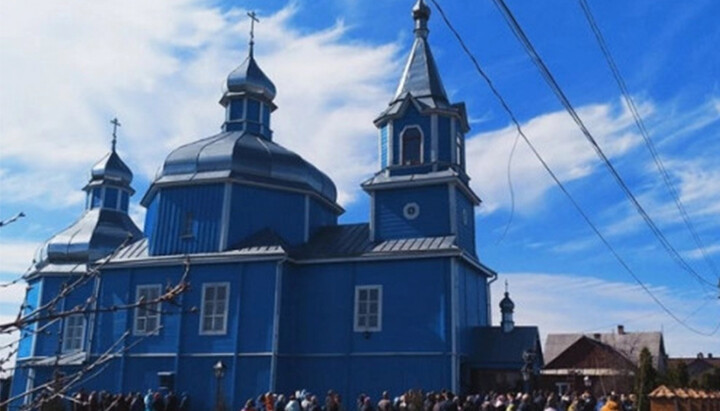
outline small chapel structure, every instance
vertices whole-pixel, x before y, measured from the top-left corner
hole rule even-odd
[[[498,275],[478,260],[475,239],[475,207],[480,204],[466,171],[465,136],[469,129],[465,104],[449,101],[428,42],[429,7],[421,0],[413,6],[414,41],[395,95],[374,121],[378,131],[378,171],[361,185],[371,200],[368,223],[338,224],[343,208],[337,203],[336,186],[325,173],[275,141],[271,124],[277,91],[254,57],[252,39],[246,60],[229,74],[220,103],[225,111],[221,132],[173,149],[140,202],[148,211],[142,232],[127,215],[133,174],[113,147],[91,170],[85,209],[77,221],[48,240],[38,252],[31,272],[25,276],[29,287],[22,310],[29,321],[22,332],[12,386],[16,406],[30,400],[22,395],[58,378],[79,376],[72,388],[123,393],[162,389],[188,393],[194,410],[212,410],[219,398],[230,409],[241,409],[245,401],[267,391],[286,393],[302,388],[322,396],[330,388],[353,400],[358,394],[401,393],[409,388],[476,392],[478,370],[491,361],[484,341],[491,332],[490,284]],[[516,334],[511,309],[499,333],[508,336]],[[536,344],[537,327],[522,338]],[[493,342],[494,355],[503,355],[503,343]],[[520,357],[505,366],[523,365]]]

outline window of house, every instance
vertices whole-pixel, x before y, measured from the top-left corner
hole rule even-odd
[[[411,127],[404,130],[401,137],[402,143],[402,147],[401,151],[402,155],[402,165],[414,165],[422,163],[422,156],[421,152],[422,146],[422,133],[418,127]]]
[[[356,286],[355,291],[355,305],[354,328],[354,332],[379,332],[382,328],[382,286],[378,285],[370,286]]]
[[[161,296],[161,285],[155,284],[153,285],[141,285],[137,287],[136,294],[136,302],[141,303],[135,310],[134,334],[139,335],[158,334],[160,323],[160,303],[151,301],[155,301]]]
[[[202,296],[200,334],[210,335],[217,334],[225,334],[227,327],[228,304],[229,296],[229,283],[205,283],[202,289]]]
[[[63,343],[62,352],[72,352],[81,351],[83,348],[83,340],[85,328],[85,317],[81,314],[74,314],[67,317],[64,322]]]

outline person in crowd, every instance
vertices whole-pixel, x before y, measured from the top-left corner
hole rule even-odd
[[[246,401],[245,405],[242,409],[242,411],[256,411],[254,400],[251,398]]]
[[[190,399],[187,393],[183,392],[180,397],[179,410],[182,411],[190,411]]]
[[[383,391],[382,395],[381,393],[381,398],[377,405],[377,410],[380,411],[393,411],[392,400],[391,402],[389,394],[387,391]]]
[[[297,399],[295,394],[291,394],[289,398],[288,402],[284,409],[286,410],[284,411],[301,411],[301,407],[299,402]]]
[[[621,411],[618,397],[614,393],[610,393],[612,394],[606,399],[605,403],[601,409],[601,411]]]

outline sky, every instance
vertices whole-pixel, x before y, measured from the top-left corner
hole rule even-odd
[[[135,173],[132,217],[142,227],[145,212],[138,202],[173,147],[217,133],[225,115],[219,101],[223,79],[246,57],[249,26],[247,10],[256,10],[261,21],[256,26],[256,60],[279,89],[273,119],[274,139],[312,162],[335,180],[344,209],[343,223],[367,221],[369,201],[359,184],[378,170],[377,131],[371,121],[387,106],[398,82],[412,39],[411,0],[362,1],[358,0],[220,0],[112,1],[4,0],[0,5],[0,221],[23,211],[27,216],[0,229],[0,281],[10,282],[26,271],[38,246],[80,216],[90,167],[110,149],[112,117],[120,118],[118,152]],[[539,325],[543,341],[548,332],[610,332],[620,323],[629,331],[664,331],[666,351],[673,357],[720,351],[720,332],[716,332],[720,318],[719,290],[699,281],[672,258],[642,220],[540,76],[491,0],[465,1],[437,0],[521,123],[525,133],[594,224],[644,286],[636,282],[598,238],[520,140],[510,120],[432,6],[429,41],[451,101],[466,103],[472,130],[466,135],[467,165],[472,187],[484,201],[475,214],[479,259],[500,274],[492,286],[493,321],[497,325],[505,280],[516,305],[516,324]],[[506,0],[509,7],[592,134],[668,241],[699,276],[716,285],[720,258],[720,107],[719,2],[712,0],[685,2],[662,0],[628,2],[587,0],[676,190],[694,226],[708,259],[687,229],[645,145],[577,1],[550,0],[542,2]],[[25,288],[18,284],[0,289],[0,320],[14,318]],[[659,307],[648,291],[688,326],[679,324]]]

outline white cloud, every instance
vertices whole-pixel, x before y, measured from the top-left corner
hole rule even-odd
[[[110,119],[117,114],[121,121],[119,152],[137,173],[151,179],[170,150],[178,145],[216,133],[225,115],[218,103],[223,79],[246,57],[247,21],[244,11],[236,9],[223,13],[213,2],[197,0],[174,0],[161,2],[127,1],[120,7],[109,1],[63,3],[37,0],[11,0],[0,4],[0,61],[7,62],[0,77],[0,110],[3,114],[0,158],[3,162],[4,175],[0,193],[4,202],[37,201],[55,208],[83,202],[79,191],[90,165],[109,149]],[[290,26],[296,6],[292,5],[271,16],[265,16],[256,28],[256,58],[278,88],[277,109],[273,117],[276,140],[301,154],[331,176],[338,184],[341,202],[352,202],[362,179],[376,169],[376,133],[372,121],[388,101],[391,83],[398,71],[397,46],[363,44],[343,38],[347,28],[341,23],[320,32],[301,33]]]
[[[33,259],[35,252],[41,244],[35,242],[13,241],[4,240],[0,242],[0,273],[8,275],[12,277],[16,277],[25,273]],[[3,301],[0,298],[0,303]]]
[[[565,111],[558,111],[536,117],[521,125],[526,135],[561,181],[566,182],[589,176],[601,164],[591,146]],[[503,129],[477,135],[467,141],[467,161],[469,174],[474,177],[472,184],[485,200],[483,211],[491,212],[501,207],[510,207],[510,197],[507,180],[507,164],[517,132],[512,125]],[[624,155],[639,143],[639,137],[629,128],[633,124],[631,114],[620,104],[598,104],[581,107],[577,110],[580,116],[591,131],[608,157],[612,158]],[[532,210],[554,183],[522,139],[518,143],[512,162],[512,177],[517,211],[524,212]],[[650,103],[640,104],[641,113],[651,113],[654,108]]]
[[[509,280],[511,297],[516,304],[515,321],[518,325],[539,325],[543,344],[548,333],[610,332],[619,324],[624,324],[627,331],[663,331],[667,352],[673,356],[690,356],[700,352],[717,352],[717,336],[705,336],[694,334],[679,325],[661,310],[637,284],[566,274],[534,273],[510,273],[501,275],[500,280],[494,283],[492,289],[492,306],[494,319],[499,319],[499,309],[497,305],[502,297],[504,278]],[[719,321],[717,314],[718,300],[699,300],[696,293],[682,293],[677,290],[649,285],[652,292],[678,316],[692,326],[706,332],[712,331]]]

